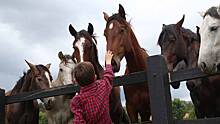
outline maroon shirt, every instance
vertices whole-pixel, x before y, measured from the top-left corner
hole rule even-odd
[[[112,70],[112,66],[110,65],[106,65],[106,69],[104,72],[103,78],[92,83],[86,86],[80,88],[80,92],[78,95],[74,96],[71,102],[70,106],[71,110],[74,114],[73,124],[112,124],[112,123],[109,112],[109,98],[112,88],[112,82],[114,75],[113,71]]]

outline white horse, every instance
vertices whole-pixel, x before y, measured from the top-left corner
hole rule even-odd
[[[48,124],[72,124],[72,121],[73,115],[71,112],[69,107],[70,101],[73,96],[74,95],[62,95],[60,96],[55,96],[54,99],[51,100],[52,104],[52,106],[50,110],[46,110],[46,114],[48,119]],[[63,55],[62,51],[61,53],[60,51],[58,55],[61,61],[61,62],[59,65],[59,70],[57,79],[52,82],[52,87],[56,87],[69,84],[73,84],[72,73],[75,67],[75,63],[76,64],[70,55]]]
[[[209,73],[213,73],[220,69],[220,6],[218,7],[213,7],[209,8],[206,12],[202,14],[203,18],[203,22],[200,28],[201,42],[200,46],[198,63],[199,67],[205,72]]]

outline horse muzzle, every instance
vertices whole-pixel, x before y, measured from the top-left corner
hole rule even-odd
[[[119,72],[120,68],[120,59],[117,57],[113,57],[111,63],[111,64],[113,68],[113,72]]]
[[[46,101],[45,99],[43,100],[44,106],[46,110],[51,110],[53,106],[53,99],[49,98],[46,98]]]

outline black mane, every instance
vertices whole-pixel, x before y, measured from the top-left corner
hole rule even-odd
[[[208,9],[205,13],[203,17],[204,19],[206,15],[210,15],[210,16],[215,18],[220,19],[220,15],[218,13],[218,8],[216,7],[212,7]]]

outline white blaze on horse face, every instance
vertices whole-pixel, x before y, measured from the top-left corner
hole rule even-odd
[[[83,57],[84,47],[83,46],[85,42],[85,38],[83,37],[82,37],[76,42],[76,46],[79,50],[80,58],[80,62],[83,62]]]
[[[212,17],[210,15],[206,15],[200,28],[201,41],[199,53],[198,65],[204,70],[202,71],[209,72],[216,72],[217,70],[217,66],[220,62],[220,20]],[[205,62],[205,69],[201,67],[203,62],[204,64]],[[217,28],[217,30],[212,30],[213,28]]]
[[[113,25],[114,26],[112,22],[109,26],[109,29],[113,29]]]
[[[63,84],[61,85],[73,84],[72,74],[74,67],[75,69],[75,64],[70,58],[67,62],[67,63],[62,62],[61,64],[60,62],[59,68],[63,70],[61,71],[59,71],[59,75],[58,77],[61,82],[58,83],[62,83],[59,85]]]
[[[50,79],[49,73],[47,72],[45,72],[45,75],[48,80],[49,84],[50,89],[52,87],[52,83]]]

